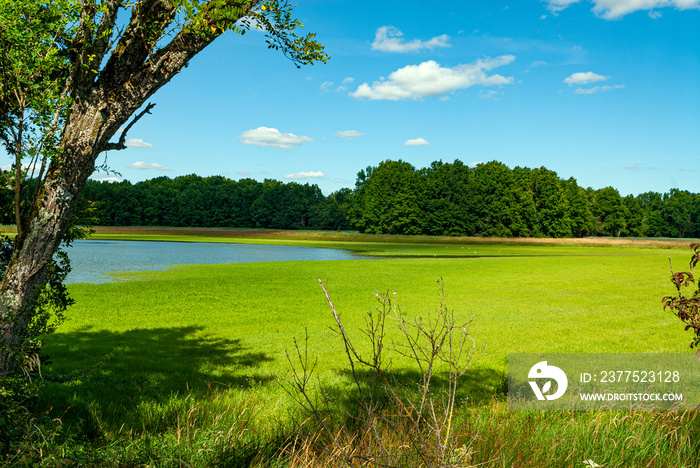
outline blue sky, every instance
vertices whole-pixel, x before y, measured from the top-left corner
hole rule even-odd
[[[130,130],[130,149],[107,153],[107,164],[133,182],[164,175],[222,175],[236,180],[245,177],[318,184],[325,194],[354,185],[357,171],[386,159],[404,159],[419,168],[438,160],[474,163],[498,160],[509,166],[547,167],[565,178],[574,177],[582,187],[615,187],[624,195],[678,188],[700,193],[700,0],[588,0],[446,1],[431,6],[427,2],[299,0],[295,12],[309,32],[315,32],[332,57],[328,63],[298,69],[280,53],[267,50],[263,33],[225,34],[152,98],[157,107]]]

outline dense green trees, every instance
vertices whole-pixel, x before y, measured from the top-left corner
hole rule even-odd
[[[100,224],[111,226],[139,226],[226,227],[293,229],[347,229],[351,227],[346,217],[350,191],[346,189],[324,197],[317,185],[287,183],[267,179],[261,183],[251,179],[235,181],[219,176],[205,178],[194,175],[173,178],[161,177],[134,184],[127,181],[112,183],[88,181],[84,193],[84,198],[98,203],[100,210]]]
[[[419,177],[414,167],[408,163],[401,161],[392,161],[388,160],[381,163],[376,167],[369,167],[358,174],[355,192],[357,199],[362,201],[362,209],[353,212],[353,223],[366,233],[421,234],[420,222],[419,193]]]
[[[270,180],[260,182],[250,179],[235,181],[219,176],[205,178],[194,175],[173,178],[161,177],[134,184],[127,181],[116,183],[89,181],[85,190],[85,199],[99,203],[101,225],[139,226],[226,227],[252,228],[345,230],[355,228],[365,233],[524,237],[577,237],[592,236],[633,237],[700,237],[700,195],[674,189],[665,194],[650,192],[622,197],[616,188],[606,187],[598,190],[581,188],[574,178],[562,179],[555,172],[544,167],[534,169],[518,167],[511,169],[499,162],[494,161],[470,167],[457,160],[453,162],[436,161],[426,168],[418,169],[404,161],[387,160],[359,172],[354,190],[344,188],[326,197],[316,185]],[[11,210],[0,214],[2,223],[12,223]],[[11,193],[0,192],[0,197],[11,199]]]
[[[572,237],[595,236],[700,237],[700,195],[674,189],[663,195],[652,192],[623,198],[615,188],[609,187],[597,190],[581,188],[573,178],[561,179],[555,172],[543,167],[536,169],[518,167],[511,169],[496,160],[470,168],[458,160],[452,163],[434,162],[427,168],[417,170],[406,162],[388,160],[360,171],[349,209],[350,222],[362,232],[374,233],[524,237]]]

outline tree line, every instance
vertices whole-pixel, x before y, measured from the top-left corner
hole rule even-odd
[[[221,176],[201,177],[194,174],[171,179],[164,176],[133,184],[128,181],[114,183],[88,181],[83,195],[85,199],[97,204],[100,225],[113,226],[158,226],[299,229],[343,230],[351,228],[345,212],[351,190],[344,189],[325,197],[317,185],[281,182],[267,178],[263,183],[248,178],[235,181]]]
[[[344,188],[325,197],[317,185],[282,182],[270,179],[260,182],[250,179],[232,180],[221,176],[205,177],[190,175],[173,178],[161,177],[133,184],[127,181],[115,183],[88,181],[84,193],[85,199],[96,203],[99,209],[99,224],[114,226],[164,226],[339,230],[356,229],[363,233],[425,235],[525,237],[582,237],[587,236],[700,238],[700,195],[676,189],[664,194],[653,192],[623,196],[614,188],[593,189],[580,187],[574,178],[564,179],[545,167],[535,169],[518,167],[511,169],[502,163],[494,161],[471,167],[458,160],[451,162],[436,161],[426,168],[418,169],[403,160],[387,160],[359,172],[354,190]]]
[[[621,196],[615,188],[609,187],[597,190],[580,187],[574,178],[564,179],[545,167],[535,169],[516,167],[511,169],[502,163],[494,161],[470,167],[457,160],[452,163],[436,161],[426,168],[417,169],[405,161],[388,160],[359,172],[349,211],[351,223],[362,232],[373,233],[521,237],[542,237],[625,236],[640,237],[700,237],[700,194],[674,189],[664,195],[651,191],[637,196]]]

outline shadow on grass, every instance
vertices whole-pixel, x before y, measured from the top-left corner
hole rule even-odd
[[[228,339],[203,335],[203,327],[191,326],[134,330],[125,332],[95,331],[88,328],[70,333],[60,333],[52,336],[44,349],[51,360],[61,364],[45,366],[44,373],[50,381],[42,391],[42,403],[57,413],[70,416],[71,411],[80,413],[88,409],[92,413],[114,423],[127,419],[145,405],[163,403],[178,397],[184,398],[189,394],[208,394],[213,388],[226,387],[248,388],[254,385],[269,383],[271,377],[259,374],[257,369],[261,364],[273,360],[267,354],[246,348],[240,339]]]
[[[405,368],[388,370],[382,379],[372,371],[356,369],[356,375],[366,401],[381,413],[397,415],[402,413],[405,408],[420,406],[422,386],[421,375],[418,370]],[[505,400],[507,396],[507,375],[503,372],[492,368],[476,367],[467,371],[458,381],[455,403],[455,410],[477,407],[494,400]],[[325,417],[347,427],[354,427],[359,421],[355,418],[362,413],[362,400],[351,370],[343,370],[339,372],[343,383],[339,385],[324,385],[320,390],[320,397],[316,401],[316,409]],[[430,383],[430,392],[437,414],[450,410],[445,406],[449,389],[447,375],[434,375]],[[312,415],[303,413],[304,418]]]
[[[457,407],[477,405],[489,401],[493,398],[507,398],[507,378],[505,373],[490,368],[476,367],[468,370],[463,376],[459,378],[456,393],[456,403]],[[394,369],[387,372],[386,383],[398,393],[402,394],[409,398],[418,395],[422,387],[421,374],[415,369]],[[447,376],[438,374],[431,379],[430,388],[435,400],[441,400],[448,388]],[[359,398],[357,387],[353,385],[351,393],[333,395],[336,401],[354,402]],[[364,387],[370,386],[374,375],[371,371],[357,371],[357,377]],[[353,378],[351,371],[344,371],[340,374],[351,383]],[[378,382],[380,387],[379,392],[384,392],[386,385],[383,380]]]

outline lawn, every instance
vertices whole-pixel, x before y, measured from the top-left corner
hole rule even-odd
[[[47,385],[42,398],[68,426],[85,425],[86,418],[111,440],[142,440],[144,433],[177,442],[168,447],[179,447],[182,415],[195,408],[202,413],[198,427],[201,433],[234,424],[231,418],[248,410],[257,415],[247,422],[250,433],[276,433],[299,409],[278,384],[290,375],[286,353],[294,350],[294,341],[308,335],[308,353],[317,360],[319,384],[343,394],[351,389],[342,340],[329,328],[334,322],[318,281],[324,281],[353,339],[361,344],[364,317],[375,306],[374,291],[396,291],[403,311],[410,317],[426,316],[439,306],[439,277],[444,280],[447,304],[462,321],[472,320],[470,331],[481,356],[466,376],[460,394],[462,429],[471,437],[480,431],[500,437],[503,443],[481,438],[479,455],[471,459],[496,466],[579,466],[583,456],[611,466],[697,466],[697,423],[687,424],[688,415],[558,412],[519,415],[508,412],[502,399],[507,354],[521,352],[689,352],[690,332],[684,332],[679,320],[661,307],[661,298],[674,292],[669,279],[669,257],[676,269],[687,267],[688,249],[504,244],[363,242],[349,241],[355,250],[388,257],[363,260],[184,266],[165,271],[129,275],[115,284],[70,284],[76,303],[69,312],[70,319],[46,340],[45,350],[53,363],[43,370],[53,376],[79,371],[69,383]],[[570,443],[550,449],[551,431],[560,431]],[[502,432],[508,426],[529,435],[510,440]],[[400,374],[409,362],[395,357],[391,367]],[[665,430],[674,430],[677,438],[662,443]],[[629,441],[642,430],[650,437]],[[395,331],[388,332],[390,341],[399,337]],[[623,438],[618,448],[610,439]],[[591,426],[605,425],[590,433]]]

